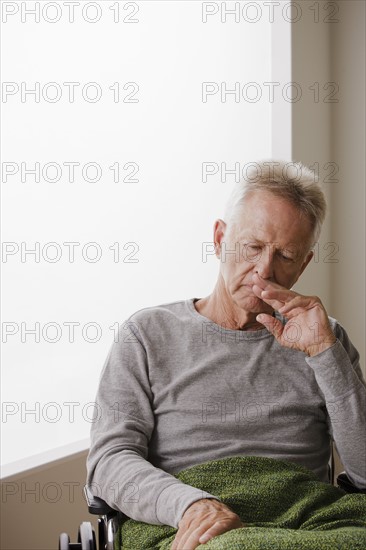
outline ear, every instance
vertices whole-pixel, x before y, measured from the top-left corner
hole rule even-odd
[[[314,253],[312,249],[307,255],[302,265],[301,266],[299,273],[296,280],[296,282],[312,259],[314,255]]]
[[[215,253],[218,258],[220,255],[221,244],[225,234],[227,228],[227,224],[221,219],[217,219],[214,224],[214,233],[213,238],[214,236],[215,252]]]

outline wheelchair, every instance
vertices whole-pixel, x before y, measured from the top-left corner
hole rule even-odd
[[[90,522],[82,522],[78,530],[78,538],[76,543],[70,543],[70,538],[68,534],[62,533],[59,538],[59,550],[115,550],[115,537],[122,522],[131,519],[120,511],[113,509],[102,499],[93,495],[89,488],[85,485],[84,493],[89,513],[94,515],[98,515],[98,544],[94,529]],[[366,494],[366,489],[361,489],[352,484],[345,471],[343,471],[337,477],[335,486],[342,489],[347,493],[359,493]],[[332,451],[328,466],[329,478],[329,483],[334,484],[334,456]]]

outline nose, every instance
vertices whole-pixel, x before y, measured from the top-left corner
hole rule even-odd
[[[262,248],[260,256],[253,270],[260,275],[259,276],[265,279],[269,279],[273,278],[274,271],[273,270],[273,254],[270,246],[266,246]]]

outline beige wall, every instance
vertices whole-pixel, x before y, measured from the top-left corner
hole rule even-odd
[[[292,28],[292,80],[300,84],[303,91],[302,100],[293,104],[292,119],[292,158],[311,165],[318,161],[320,168],[320,182],[327,198],[329,210],[319,243],[317,262],[312,260],[295,289],[305,294],[316,294],[320,296],[329,314],[337,319],[345,328],[361,356],[361,366],[366,377],[365,362],[365,6],[365,2],[356,0],[342,0],[337,3],[339,11],[331,17],[340,21],[332,23],[324,22],[324,14],[331,16],[330,12],[320,10],[319,23],[314,23],[313,1],[302,1],[302,18]],[[331,176],[331,166],[325,167],[329,161],[339,166],[339,172],[333,176],[334,182],[326,182],[327,176]],[[331,81],[340,87],[334,96],[326,97],[333,89],[322,89]],[[319,82],[319,101],[315,101],[314,92],[308,89]],[[339,102],[328,102],[336,98]]]
[[[331,230],[333,239],[339,244],[339,263],[332,266],[331,275],[331,300],[333,313],[347,329],[351,338],[361,355],[361,363],[365,375],[365,213],[365,54],[365,39],[366,2],[356,0],[339,1],[341,24],[334,24],[331,29],[331,38],[332,60],[331,67],[332,77],[340,86],[340,102],[333,105],[331,133],[332,156],[340,166],[339,183],[335,184],[332,193],[332,207]]]
[[[319,296],[328,312],[331,316],[332,309],[330,279],[331,275],[330,264],[326,262],[323,248],[331,239],[331,188],[323,182],[323,172],[322,167],[331,160],[331,104],[320,101],[315,101],[314,92],[308,87],[313,87],[314,83],[319,82],[320,87],[331,80],[330,67],[331,52],[330,47],[330,25],[321,21],[314,23],[314,13],[310,8],[312,2],[301,2],[302,10],[301,19],[292,26],[292,79],[300,88],[302,94],[300,100],[292,104],[292,161],[299,161],[311,167],[319,163],[319,181],[326,196],[329,209],[318,245],[318,253],[310,263],[294,288],[300,293]]]
[[[78,525],[83,521],[91,521],[96,525],[95,516],[89,515],[82,491],[86,477],[86,471],[85,462],[87,453],[83,452],[68,458],[31,471],[26,474],[10,477],[2,480],[1,485],[2,498],[1,507],[1,550],[58,550],[58,537],[61,532],[67,532],[70,536],[71,542],[76,542]]]

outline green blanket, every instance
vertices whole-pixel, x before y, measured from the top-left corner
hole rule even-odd
[[[214,538],[204,545],[199,546],[206,550],[233,550],[238,549],[259,550],[347,550],[366,549],[366,494],[347,494],[342,490],[326,483],[320,482],[314,473],[303,467],[291,462],[256,456],[235,456],[199,464],[181,471],[175,477],[187,484],[201,489],[217,496],[240,516],[246,527],[229,531]],[[129,519],[121,525],[116,541],[119,549],[128,550],[169,550],[177,530],[169,526],[153,525]]]

